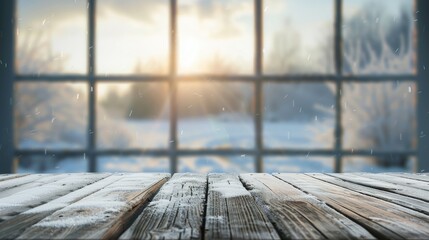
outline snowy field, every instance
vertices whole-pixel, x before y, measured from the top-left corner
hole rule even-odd
[[[302,156],[264,156],[263,161],[265,172],[333,172],[334,158],[315,156],[311,154],[310,148],[329,148],[333,146],[332,139],[322,143],[316,139],[317,133],[322,131],[331,134],[334,129],[329,125],[312,122],[268,122],[264,123],[264,140],[266,148],[286,148],[309,149],[309,154]],[[214,119],[195,119],[179,120],[178,127],[179,148],[188,149],[223,149],[233,148],[250,149],[254,147],[254,132],[252,120],[230,121]],[[111,127],[98,132],[100,138],[104,138],[98,146],[103,149],[117,148],[122,149],[132,148],[159,149],[166,149],[169,141],[169,122],[164,120],[155,121],[118,121]],[[226,157],[216,156],[182,157],[178,159],[178,172],[255,172],[254,158],[244,154]],[[97,158],[98,171],[103,172],[169,172],[170,168],[168,157],[126,157],[116,156],[106,157]],[[74,158],[65,158],[60,160],[49,154],[49,147],[46,156],[26,158],[20,158],[18,166],[18,172],[52,172],[56,173],[65,172],[79,172],[87,170],[87,161],[86,156]],[[412,171],[412,160],[407,169],[397,168],[381,168],[377,166],[369,158],[343,158],[344,171],[363,171],[367,172],[390,171]],[[46,143],[27,140],[23,141],[21,147],[44,148]],[[64,141],[57,143],[56,148],[60,149],[75,144]],[[108,141],[113,138],[122,139],[121,141]],[[116,147],[113,143],[117,143]]]

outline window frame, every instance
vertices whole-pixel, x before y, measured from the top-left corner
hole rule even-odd
[[[425,69],[429,62],[429,49],[423,42],[429,42],[428,31],[424,31],[429,15],[424,9],[429,9],[429,1],[421,0],[415,0],[417,20],[417,73],[399,75],[393,74],[359,75],[343,75],[342,41],[343,5],[343,0],[333,0],[334,14],[334,54],[335,72],[330,74],[293,75],[289,74],[277,75],[267,75],[263,73],[263,0],[254,0],[254,75],[228,75],[224,76],[208,75],[177,75],[177,0],[169,0],[170,41],[169,72],[167,76],[149,75],[96,75],[95,71],[96,53],[96,0],[87,0],[88,5],[87,74],[79,74],[20,75],[16,73],[14,64],[16,12],[16,0],[6,0],[0,2],[1,16],[0,58],[3,62],[0,66],[0,112],[4,115],[0,120],[1,135],[0,156],[0,173],[14,173],[14,158],[35,155],[46,155],[46,149],[17,149],[14,143],[13,124],[13,91],[15,82],[33,82],[41,79],[52,82],[81,82],[89,84],[87,144],[86,149],[76,150],[48,150],[49,154],[54,154],[57,158],[76,156],[86,156],[89,172],[97,172],[97,157],[104,156],[164,156],[170,158],[170,172],[175,173],[178,169],[178,158],[184,156],[212,155],[223,156],[240,155],[244,154],[253,156],[255,160],[254,164],[256,172],[264,172],[263,157],[268,156],[307,156],[310,152],[311,156],[329,156],[335,159],[333,168],[335,172],[342,172],[342,164],[345,156],[387,156],[398,154],[404,154],[411,157],[417,157],[417,171],[423,171],[429,168],[429,163],[426,159],[429,155],[429,137],[423,137],[429,133],[429,116],[428,112],[429,98],[429,71]],[[199,81],[203,82],[208,80],[213,81],[234,81],[252,83],[254,87],[254,114],[253,118],[255,133],[255,147],[251,149],[200,149],[194,150],[178,148],[177,124],[178,120],[177,94],[179,82]],[[341,103],[342,99],[341,90],[344,83],[356,82],[360,83],[387,82],[404,82],[411,81],[418,84],[417,103],[417,123],[418,140],[417,149],[407,151],[347,150],[342,147],[343,132]],[[126,82],[147,81],[168,83],[170,102],[169,144],[168,149],[157,150],[129,149],[97,149],[96,142],[96,104],[97,82]],[[294,82],[305,83],[318,82],[331,82],[335,84],[335,108],[334,147],[330,149],[295,149],[291,148],[269,149],[265,148],[263,142],[263,85],[271,82],[289,83]]]

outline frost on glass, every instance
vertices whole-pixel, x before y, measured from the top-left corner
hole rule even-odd
[[[178,72],[182,74],[216,74],[220,75],[227,74],[253,74],[254,40],[254,19],[253,15],[254,9],[254,1],[250,0],[210,0],[206,1],[192,0],[185,1],[179,0],[178,5]]]
[[[97,158],[97,166],[99,172],[170,172],[169,158],[151,157],[132,157],[116,156],[110,157],[101,157]]]
[[[417,144],[416,121],[416,86],[413,82],[405,83],[387,82],[389,83],[371,83],[365,84],[351,83],[343,85],[342,116],[342,123],[344,131],[343,140],[343,146],[347,149],[357,149],[389,151],[406,151],[415,149]],[[396,156],[374,157],[379,165],[386,166],[403,166],[406,156]]]
[[[86,56],[87,50],[87,1],[83,0],[17,0],[17,7],[16,51],[16,69],[18,73],[25,74],[64,73],[85,73],[87,64]]]
[[[416,21],[414,15],[414,1],[410,0],[344,0],[343,51],[343,69],[345,74],[380,74],[384,73],[395,74],[415,73],[415,48],[413,39]]]
[[[14,162],[15,172],[18,173],[64,173],[83,172],[87,172],[87,161],[84,156],[78,157],[71,157],[61,158],[47,152],[47,154],[42,156],[21,156],[15,159]]]
[[[120,149],[131,148],[167,148],[169,135],[169,108],[168,83],[137,83],[101,83],[97,85],[98,89],[97,96],[97,146],[100,148]]]
[[[292,173],[326,172],[328,173],[333,172],[334,160],[333,158],[328,157],[312,156],[310,153],[306,156],[302,156],[280,157],[264,157],[264,172],[271,173],[281,173],[294,172]]]
[[[402,159],[402,164],[396,165],[380,165],[379,160],[375,157],[363,157],[359,156],[349,157],[343,158],[342,163],[343,168],[342,171],[345,172],[370,172],[374,173],[383,172],[414,172],[416,165],[416,159],[411,157],[404,157],[393,155],[388,156],[393,159]]]
[[[358,149],[370,149],[390,151],[395,150],[410,150],[416,148],[416,86],[413,82],[405,83],[388,82],[390,83],[371,83],[365,84],[351,83],[343,85],[343,99],[342,103],[343,115],[344,137],[344,147]]]
[[[194,149],[203,148],[252,148],[254,145],[254,133],[252,108],[253,96],[252,84],[219,82],[199,83],[193,82],[191,83],[179,83],[178,92],[178,112],[179,116],[178,127],[178,132],[179,146],[182,148],[190,148]]]
[[[333,58],[334,9],[333,0],[267,0],[263,1],[264,29],[264,46],[263,50],[264,68],[264,72],[268,74],[284,74],[332,73],[334,69]]]
[[[263,128],[264,146],[268,148],[332,148],[334,143],[333,139],[335,119],[334,115],[330,112],[334,110],[335,98],[335,90],[333,84],[321,83],[296,83],[290,84],[270,83],[264,85],[264,115]]]
[[[178,171],[181,172],[211,173],[236,173],[255,172],[254,162],[254,158],[243,154],[238,156],[207,156],[187,157],[183,157],[179,159],[178,164]]]
[[[167,73],[169,65],[169,0],[103,0],[97,2],[96,55],[96,71],[100,74],[163,74]]]
[[[87,140],[87,129],[88,103],[87,84],[75,83],[61,83],[36,82],[32,83],[16,83],[14,95],[15,97],[14,110],[15,144],[18,148],[25,149],[70,149],[85,148]]]

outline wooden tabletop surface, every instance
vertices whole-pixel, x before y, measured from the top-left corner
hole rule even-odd
[[[0,175],[0,239],[98,239],[102,238],[117,239],[322,239],[375,239],[429,239],[429,175],[423,174],[389,173],[379,174],[356,173],[342,174],[198,174],[185,173],[172,175],[161,173],[147,174],[143,173],[111,174],[78,173],[74,174],[56,174]]]

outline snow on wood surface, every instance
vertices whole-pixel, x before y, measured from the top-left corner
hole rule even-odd
[[[108,175],[105,174],[76,174],[72,175],[69,175],[63,179],[49,183],[33,188],[24,190],[11,195],[7,197],[2,198],[0,202],[0,216],[10,215],[13,214],[17,214],[27,210],[33,207],[38,206],[44,203],[67,194],[73,191],[83,187],[96,181]]]
[[[97,191],[98,191],[107,186],[124,177],[123,175],[115,174],[117,175],[110,176],[94,183],[84,187],[76,191],[74,191],[66,195],[56,199],[52,201],[37,207],[30,209],[22,214],[32,214],[37,213],[54,211],[65,207],[76,201],[77,201]]]
[[[49,238],[53,233],[60,238],[77,238],[86,239],[91,238],[118,237],[124,226],[122,221],[127,222],[135,213],[162,185],[168,178],[170,174],[127,174],[124,177],[87,196],[82,199],[67,206],[55,212],[51,215],[45,218],[25,231],[19,238],[24,239],[32,237],[43,238]]]
[[[242,196],[250,196],[250,194],[243,186],[240,181],[234,181],[230,179],[226,178],[213,182],[210,186],[210,191],[214,191],[220,193],[223,198],[232,198]]]

